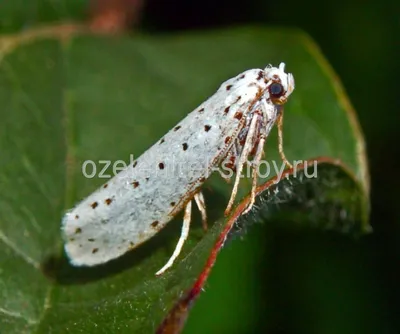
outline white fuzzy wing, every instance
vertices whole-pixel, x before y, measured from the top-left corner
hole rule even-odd
[[[118,174],[82,201],[65,215],[62,222],[62,228],[66,252],[73,264],[90,266],[106,262],[117,257],[134,248],[154,235],[181,210],[203,183],[211,170],[226,153],[238,132],[243,125],[243,121],[265,83],[260,77],[260,69],[254,69],[245,72],[223,83],[217,92],[180,122],[160,140],[145,152],[132,164]]]

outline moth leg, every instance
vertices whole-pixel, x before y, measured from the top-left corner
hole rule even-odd
[[[261,135],[258,145],[256,154],[252,163],[252,182],[251,195],[250,202],[248,206],[244,211],[243,214],[249,212],[253,205],[255,201],[258,176],[258,168],[262,157],[264,152],[264,148],[265,140],[266,140],[265,135]]]
[[[238,156],[238,150],[236,146],[236,144],[234,144],[226,156],[224,160],[221,165],[222,166],[224,171],[228,172],[228,174],[225,174],[220,172],[221,177],[229,184],[231,181],[232,176],[235,171],[236,173],[236,160]]]
[[[291,168],[293,168],[292,164],[290,164],[286,157],[284,153],[283,146],[283,115],[284,114],[280,113],[277,120],[278,130],[278,145],[279,153],[281,158],[284,162],[287,165]]]
[[[238,163],[236,176],[234,185],[230,199],[227,207],[225,211],[225,215],[228,215],[231,209],[236,196],[241,175],[244,165],[253,148],[253,142],[256,132],[257,124],[260,120],[259,115],[255,114],[251,121],[245,143],[241,152],[240,158]]]
[[[190,225],[191,219],[192,201],[189,201],[185,208],[183,223],[181,233],[181,235],[174,251],[172,255],[168,261],[156,274],[158,276],[162,275],[167,269],[171,267],[176,259],[179,255],[184,244],[188,236]]]
[[[201,214],[203,228],[206,232],[208,228],[207,223],[207,216],[205,203],[203,194],[201,193],[203,192],[199,192],[194,195],[194,197],[195,201],[199,210]]]

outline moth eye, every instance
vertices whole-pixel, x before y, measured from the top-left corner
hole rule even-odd
[[[284,91],[283,87],[280,83],[274,82],[269,87],[269,93],[274,97],[279,97],[283,95]]]

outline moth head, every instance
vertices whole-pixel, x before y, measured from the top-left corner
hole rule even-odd
[[[272,102],[275,104],[281,105],[285,103],[295,87],[294,79],[292,73],[285,73],[285,63],[281,62],[279,67],[275,67],[269,66],[265,69],[265,74],[267,81],[267,88]]]

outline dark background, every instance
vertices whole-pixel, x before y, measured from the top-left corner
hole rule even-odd
[[[145,4],[142,25],[144,29],[156,32],[176,30],[203,29],[251,23],[302,28],[314,39],[339,76],[357,113],[366,138],[371,180],[371,223],[374,233],[359,240],[333,233],[288,231],[278,226],[257,226],[241,241],[234,241],[223,251],[209,282],[207,291],[200,298],[189,319],[185,333],[217,332],[222,333],[353,333],[400,333],[399,252],[400,237],[398,205],[400,183],[397,173],[399,134],[399,115],[398,82],[400,74],[399,58],[400,8],[399,2],[342,0],[319,3],[312,1],[249,1],[241,2],[204,0],[200,2],[184,1],[150,1]]]

